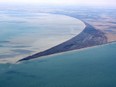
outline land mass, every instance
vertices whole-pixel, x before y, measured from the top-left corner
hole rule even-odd
[[[26,60],[28,60],[40,57],[49,55],[53,54],[58,53],[69,51],[83,48],[88,47],[99,45],[105,44],[108,43],[107,38],[105,35],[105,33],[100,30],[94,28],[94,27],[87,23],[85,23],[86,26],[84,30],[78,35],[69,40],[58,45],[49,49],[35,54],[27,57],[23,58],[20,60],[18,62]]]

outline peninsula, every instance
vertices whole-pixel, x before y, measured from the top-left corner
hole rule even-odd
[[[86,26],[84,30],[79,34],[71,39],[56,46],[44,51],[37,53],[27,57],[23,58],[20,60],[18,62],[26,60],[28,60],[40,57],[49,55],[53,54],[58,53],[69,51],[83,48],[90,47],[98,45],[106,44],[108,42],[107,40],[107,36],[106,38],[105,33],[100,30],[94,28],[94,27],[87,23],[85,23]]]

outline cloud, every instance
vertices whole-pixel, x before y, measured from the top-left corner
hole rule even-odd
[[[0,0],[0,4],[1,2],[8,3],[35,3],[42,4],[40,3],[45,4],[76,4],[89,5],[112,5],[116,6],[115,2],[116,4],[116,1],[114,0]]]

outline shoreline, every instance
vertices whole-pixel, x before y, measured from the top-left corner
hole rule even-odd
[[[65,53],[65,54],[68,53],[66,54],[73,52],[78,52],[90,49],[95,48],[101,46],[112,44],[116,43],[116,41],[112,41],[114,42],[109,42],[105,44],[93,46],[79,49],[71,50],[59,53],[57,53],[45,56],[41,56],[41,57],[28,60],[28,61],[39,60],[48,58],[54,56],[61,55]],[[19,64],[24,61],[18,62],[20,59],[20,57],[16,58],[12,58],[14,59],[11,58],[7,59],[11,61],[10,62],[8,61],[9,62],[3,61],[5,60],[0,61],[0,64]]]
[[[64,54],[68,54],[72,52],[78,52],[91,49],[94,48],[101,46],[109,45],[112,44],[116,43],[116,41],[112,41],[114,42],[109,42],[105,44],[93,46],[79,49],[71,50],[59,53],[51,54],[52,55],[41,56],[41,57],[28,60],[29,61],[37,60],[46,59],[50,57],[56,56]],[[21,62],[17,61],[15,64],[21,64],[19,63],[24,62],[26,61],[21,61]]]
[[[28,56],[24,58],[20,59],[22,60],[16,61],[19,62],[24,61],[37,58],[40,57],[38,58],[45,56],[47,56],[60,53],[69,51],[78,50],[85,48],[96,46],[108,43],[107,41],[107,37],[105,37],[105,35],[102,31],[98,30],[97,31],[94,27],[83,21],[84,22],[86,26],[84,30],[78,35],[67,41],[62,43],[47,50],[34,54],[30,56]],[[88,38],[93,38],[91,39],[86,39]],[[77,44],[74,43],[77,41]]]

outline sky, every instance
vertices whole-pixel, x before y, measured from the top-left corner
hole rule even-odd
[[[63,4],[61,5],[65,4],[63,5],[67,4],[71,5],[70,4],[85,5],[96,5],[100,6],[98,5],[103,6],[116,6],[116,0],[0,0],[0,3],[30,3],[43,4]]]

